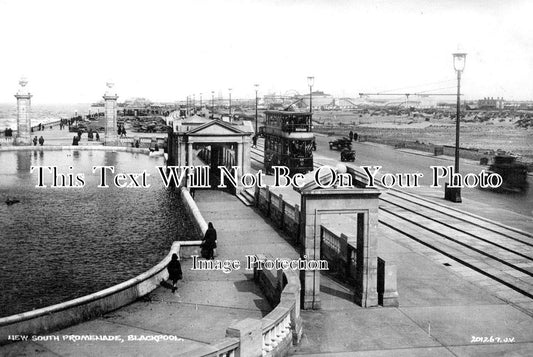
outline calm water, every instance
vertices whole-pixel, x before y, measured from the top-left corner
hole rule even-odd
[[[192,239],[190,231],[191,223],[186,215],[178,193],[164,188],[154,166],[163,164],[161,159],[154,159],[142,154],[120,153],[97,151],[22,151],[18,152],[0,152],[0,317],[57,303],[98,291],[131,278],[147,270],[161,260],[168,252],[172,241]],[[142,172],[145,168],[150,175],[147,182],[151,184],[151,188],[97,188],[99,177],[91,172],[94,165],[115,166],[115,172]],[[56,165],[61,173],[83,173],[86,181],[84,188],[51,188],[51,174],[46,171],[45,182],[48,188],[36,188],[37,173],[30,174],[31,165]],[[8,206],[4,203],[8,196],[18,199],[20,203]],[[108,175],[108,182],[112,181],[112,175]]]

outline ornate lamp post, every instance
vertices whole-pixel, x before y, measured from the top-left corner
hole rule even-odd
[[[457,74],[457,96],[456,119],[456,131],[455,154],[455,161],[454,170],[457,175],[459,172],[459,161],[460,129],[460,86],[461,74],[464,69],[465,65],[466,57],[466,53],[453,53],[453,60],[454,68]],[[459,203],[462,202],[461,195],[461,187],[449,187],[445,186],[445,199],[450,201]],[[452,182],[453,186],[458,185],[458,182]]]
[[[211,113],[212,113],[211,115],[214,120],[214,91],[211,91],[212,97],[212,102]]]
[[[258,130],[258,92],[259,84],[255,84],[254,87],[255,85],[255,132],[257,136]]]
[[[231,94],[232,88],[228,88],[229,94],[229,112],[230,122],[232,121],[231,110]]]
[[[308,78],[307,76],[308,83],[310,90],[310,113],[312,113],[312,88],[314,84],[314,78],[313,76],[309,76]]]

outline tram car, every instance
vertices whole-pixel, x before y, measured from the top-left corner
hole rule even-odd
[[[503,178],[503,183],[499,190],[516,191],[526,191],[528,187],[527,178],[528,170],[526,165],[516,161],[516,157],[509,155],[498,155],[494,157],[493,162],[489,167],[489,172],[498,174]]]
[[[265,111],[265,124],[259,132],[262,132],[265,139],[264,160],[264,166],[267,174],[273,173],[272,166],[286,166],[290,171],[291,176],[297,173],[306,173],[313,170],[313,148],[316,144],[312,128],[311,118],[312,114],[308,112],[280,111]]]

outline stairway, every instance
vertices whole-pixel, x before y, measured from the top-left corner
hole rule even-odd
[[[255,203],[255,199],[254,194],[252,189],[245,189],[237,193],[237,197],[247,206],[253,206]]]

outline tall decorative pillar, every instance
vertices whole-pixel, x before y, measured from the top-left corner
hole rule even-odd
[[[20,88],[15,96],[17,99],[17,133],[15,139],[15,145],[31,145],[31,120],[30,115],[31,99],[32,95],[29,93],[25,87],[28,82],[26,78],[21,78],[19,82]]]
[[[118,140],[117,125],[117,102],[118,96],[115,92],[114,94],[112,89],[115,84],[111,82],[107,82],[106,84],[108,88],[103,98],[105,101],[105,140],[104,138],[105,145],[117,145]]]

